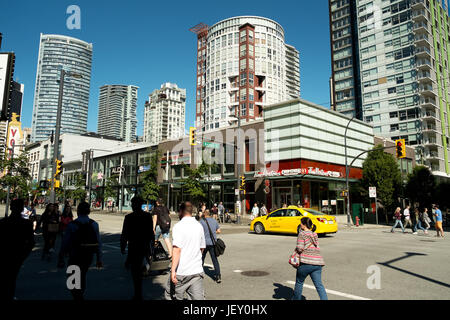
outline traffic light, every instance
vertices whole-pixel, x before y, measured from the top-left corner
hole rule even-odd
[[[190,145],[193,146],[197,145],[196,140],[196,130],[198,130],[194,127],[190,127]]]
[[[406,144],[405,139],[400,139],[395,141],[396,147],[396,157],[399,159],[401,159],[406,157]]]
[[[60,160],[56,160],[56,167],[55,178],[59,176],[60,176],[61,172],[62,174],[62,170],[63,162]]]
[[[245,190],[246,183],[245,179],[245,176],[242,176],[240,177],[241,181],[240,190],[246,191]]]
[[[49,181],[45,180],[41,180],[39,184],[39,188],[44,189],[49,189]]]
[[[55,189],[59,189],[60,187],[60,180],[55,179],[54,184]]]

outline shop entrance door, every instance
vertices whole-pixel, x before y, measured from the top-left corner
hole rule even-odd
[[[338,199],[337,201],[337,205],[336,214],[339,215],[345,215],[345,201],[342,199]]]
[[[278,188],[277,190],[279,195],[277,198],[277,205],[280,209],[283,205],[284,204],[288,205],[286,206],[292,205],[292,188]]]

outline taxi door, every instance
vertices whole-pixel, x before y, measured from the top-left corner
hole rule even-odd
[[[299,210],[292,208],[293,209],[288,208],[285,215],[281,220],[281,231],[287,233],[297,233],[297,229],[300,224],[300,221],[303,216]]]
[[[268,227],[267,231],[270,232],[283,232],[279,229],[281,229],[281,224],[284,213],[285,215],[286,210],[284,209],[280,209],[275,211],[267,217],[267,223]]]

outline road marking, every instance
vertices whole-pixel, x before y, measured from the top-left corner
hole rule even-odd
[[[327,289],[326,288],[326,292],[330,294],[339,296],[355,300],[373,300],[371,299],[362,297],[344,293],[338,291]],[[304,288],[305,287],[309,289],[314,289],[315,291],[315,286],[304,284]],[[295,282],[293,281],[286,281],[287,284],[295,285]]]

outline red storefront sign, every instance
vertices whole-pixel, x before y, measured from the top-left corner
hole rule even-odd
[[[345,166],[314,161],[298,159],[294,160],[285,160],[275,163],[268,163],[265,170],[255,173],[255,178],[267,177],[290,176],[306,175],[336,178],[345,178]],[[349,179],[362,179],[362,169],[358,168],[351,168],[349,175]]]

